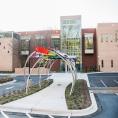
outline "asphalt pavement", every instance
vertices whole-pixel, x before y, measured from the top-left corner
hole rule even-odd
[[[118,87],[118,73],[95,73],[93,74],[88,74],[88,77],[90,84],[91,87]]]
[[[13,91],[18,90],[24,89],[25,88],[27,76],[26,77],[22,76],[17,76],[12,78],[15,78],[13,79],[17,81],[14,82],[6,85],[0,86],[0,95],[6,94]],[[43,80],[47,78],[49,76],[45,75],[40,76],[42,77],[35,75],[33,75],[29,78],[33,81],[32,82],[33,85],[38,83],[40,81],[38,80]],[[1,76],[0,76],[1,79],[3,77]]]
[[[98,103],[101,107],[101,111],[93,116],[86,117],[89,118],[117,118],[118,116],[118,95],[117,93],[115,94],[96,94],[97,98],[98,99],[96,99]],[[88,74],[88,77],[90,84],[91,87],[118,87],[118,73],[91,73],[93,74]]]
[[[118,116],[118,96],[115,94],[96,94],[97,98],[98,96],[97,100],[98,104],[101,106],[100,111],[97,112],[99,113],[97,113],[92,116],[86,118],[117,118]]]

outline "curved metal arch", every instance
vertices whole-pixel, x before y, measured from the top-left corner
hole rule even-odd
[[[57,60],[53,60],[49,68],[48,75],[49,75],[51,69],[56,61]]]
[[[39,79],[39,83],[41,79],[41,74],[39,73],[40,71],[41,62],[38,66],[38,71]],[[39,85],[41,88],[40,84]]]
[[[39,64],[38,69],[39,81],[39,85],[41,88],[40,84],[41,76],[40,69],[40,65],[42,64]],[[45,63],[44,68],[46,65]]]
[[[26,95],[28,93],[29,83],[29,79],[31,75],[30,73],[27,78],[26,85]],[[31,74],[34,68],[39,62],[40,60],[43,61],[44,59],[43,58],[39,58],[35,63],[32,68],[31,70]],[[48,64],[46,63],[50,60],[47,60],[44,66],[44,67]]]
[[[44,69],[46,67],[48,63],[50,63],[50,61],[51,60],[47,60],[44,66]],[[43,71],[40,71],[40,74],[39,85],[41,87],[40,83],[41,77],[41,72]],[[42,70],[43,70],[43,69],[42,68]],[[49,61],[49,62],[48,62],[48,61]]]
[[[29,60],[33,55],[34,54],[37,52],[35,51],[31,53],[26,60],[25,64],[23,68],[24,68],[24,76],[25,74],[25,69],[26,65]]]
[[[34,68],[41,59],[42,62],[43,58],[39,58],[35,63],[31,69],[31,73],[28,75],[26,83],[26,95],[28,93],[29,81],[29,79]]]
[[[33,55],[34,53],[35,55],[36,51],[33,51],[27,58],[24,65],[23,69],[24,71],[24,75],[25,83],[27,83],[26,76],[26,70],[25,72],[26,68],[26,65],[29,60]]]
[[[74,69],[70,61],[68,60],[63,56],[55,50],[49,50],[55,52],[65,63],[66,61],[66,63],[70,68],[72,74],[73,80],[71,89],[70,94],[71,95],[72,94],[75,83],[75,82],[77,79],[75,75],[75,70],[72,69]],[[74,73],[73,74],[73,72],[74,72]]]
[[[73,78],[73,81],[70,93],[71,96],[75,83],[75,82],[77,79],[77,74],[76,69],[72,62],[70,60],[69,62],[70,64],[73,69],[74,77],[76,78]]]

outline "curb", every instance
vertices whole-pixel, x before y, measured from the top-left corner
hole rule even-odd
[[[1,84],[0,85],[1,86],[2,86],[14,83],[17,81],[15,80]]]

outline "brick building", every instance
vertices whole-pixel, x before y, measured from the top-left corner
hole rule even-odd
[[[87,29],[82,29],[82,64],[83,70],[84,72],[91,71],[96,71],[97,69],[97,44],[96,29],[94,28],[85,28]]]
[[[97,48],[98,58],[97,56],[98,60],[98,66],[100,71],[107,72],[118,72],[118,23],[99,23],[97,27],[97,42],[98,50]]]
[[[19,35],[13,32],[0,32],[0,72],[10,72],[15,71],[13,70],[17,67],[20,67],[19,50],[19,39],[20,41]]]
[[[22,65],[21,63],[22,67],[23,67],[27,57],[29,54],[29,50],[30,52],[30,53],[34,51],[36,46],[42,46],[47,48],[51,48],[60,49],[60,30],[42,30],[40,31],[33,31],[19,32],[19,33],[21,37],[21,44],[20,42],[21,46],[20,45],[21,49],[21,55]],[[58,59],[53,66],[52,70],[57,71],[61,70],[60,69],[60,62]],[[37,59],[36,58],[32,58],[31,61],[30,66],[31,64],[31,68]]]

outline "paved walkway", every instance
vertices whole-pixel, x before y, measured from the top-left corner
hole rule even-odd
[[[82,110],[68,110],[67,107],[65,97],[65,89],[68,84],[72,82],[72,77],[71,73],[54,73],[50,78],[54,80],[53,84],[44,89],[43,90],[31,95],[21,99],[5,104],[4,107],[12,107],[18,109],[16,108],[20,109],[19,108],[31,109],[30,113],[33,109],[38,110],[36,113],[39,111],[43,111],[45,113],[44,111],[47,111],[47,114],[50,113],[52,115],[56,114],[69,115],[74,115],[72,116],[80,115],[78,116],[86,115],[90,114],[96,111],[97,109],[97,107],[95,99],[93,93],[89,93],[91,94],[92,104],[89,108]],[[87,81],[88,87],[89,85],[89,81],[88,83],[87,75],[85,74],[79,74],[79,79],[86,79]]]

